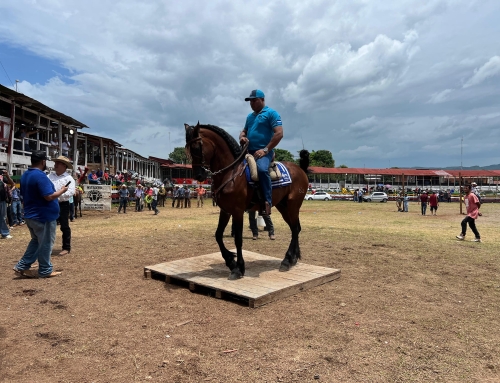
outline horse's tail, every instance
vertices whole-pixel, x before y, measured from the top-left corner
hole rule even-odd
[[[300,156],[299,163],[300,168],[307,174],[308,173],[308,169],[310,162],[309,155],[309,151],[308,151],[304,149],[300,151],[299,156]]]

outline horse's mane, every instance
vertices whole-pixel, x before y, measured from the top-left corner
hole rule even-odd
[[[237,141],[227,132],[221,128],[217,126],[211,125],[200,125],[200,128],[209,130],[217,134],[225,141],[234,157],[237,158],[241,153],[241,148]]]

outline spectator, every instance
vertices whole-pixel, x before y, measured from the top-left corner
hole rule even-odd
[[[23,256],[15,266],[14,271],[17,275],[30,278],[43,277],[52,277],[62,274],[53,270],[51,262],[51,255],[56,233],[56,220],[59,215],[59,205],[57,200],[63,193],[67,192],[68,187],[64,186],[56,192],[54,185],[45,174],[47,156],[44,151],[33,151],[31,157],[31,162],[32,166],[22,175],[21,182],[21,192],[24,203],[24,211],[26,223],[30,231],[31,239]],[[39,263],[39,268],[37,273],[29,269],[37,259]]]
[[[51,139],[50,144],[50,156],[53,157],[57,157],[59,153],[58,154],[59,148],[58,141],[56,136],[55,136]]]
[[[62,143],[62,156],[67,157],[69,157],[69,151],[71,147],[69,140],[67,135],[66,135],[63,140]]]
[[[404,212],[408,212],[409,196],[405,193],[404,192],[403,201],[403,210]]]
[[[100,181],[96,174],[95,170],[91,170],[91,173],[88,174],[88,178],[89,184],[100,184]]]
[[[99,168],[98,167],[96,174],[97,178],[101,179],[103,177],[103,173],[101,169]]]
[[[159,189],[158,194],[158,204],[162,206],[163,207],[165,206],[166,192],[166,190],[163,184],[162,184]]]
[[[206,192],[205,188],[202,187],[202,185],[199,185],[197,189],[196,187],[197,199],[197,207],[199,208],[201,202],[201,207],[203,207],[205,194]]]
[[[432,191],[432,193],[430,197],[429,198],[429,203],[430,207],[431,215],[437,215],[437,211],[439,204],[439,197],[437,196],[435,191]]]
[[[182,209],[184,204],[184,194],[185,190],[183,186],[182,188],[179,188],[178,191],[177,203],[176,207]]]
[[[11,190],[11,205],[13,225],[12,226],[16,226],[23,225],[24,223],[22,219],[22,215],[21,196],[20,191],[15,184],[13,184]]]
[[[423,191],[421,195],[420,194],[421,208],[421,214],[425,216],[428,203],[428,195],[426,191]]]
[[[7,202],[9,198],[9,191],[7,188],[8,184],[11,188],[14,184],[14,183],[8,174],[6,170],[4,170],[1,177],[0,182],[0,231],[2,239],[9,239],[13,237],[10,234],[9,226],[7,224]]]
[[[175,201],[178,200],[179,196],[179,186],[175,186],[173,191],[172,194],[172,208],[176,207],[175,206]]]
[[[120,213],[123,206],[124,214],[126,214],[126,208],[128,203],[129,195],[129,191],[125,184],[122,184],[120,189],[119,192],[119,206],[118,213]]]
[[[473,242],[481,242],[480,235],[476,227],[475,222],[479,215],[479,209],[481,204],[478,198],[472,191],[471,185],[465,185],[464,188],[465,194],[464,201],[466,208],[467,212],[467,216],[462,220],[461,224],[462,230],[460,235],[455,237],[460,240],[464,240],[465,238],[467,227],[467,223],[475,235]]]
[[[159,189],[155,186],[154,185],[151,189],[153,201],[152,199],[152,209],[154,210],[154,214],[157,215],[158,215],[159,211],[157,208],[158,202],[158,197]]]
[[[59,207],[59,216],[58,220],[60,224],[60,229],[62,233],[62,251],[58,254],[61,256],[68,255],[71,250],[71,229],[69,225],[70,207],[70,203],[69,201],[75,193],[75,181],[71,175],[67,173],[67,169],[72,169],[73,167],[69,159],[64,156],[60,156],[54,160],[54,172],[51,172],[48,177],[54,185],[55,189],[60,189],[69,183],[68,190],[58,197]]]
[[[184,207],[187,208],[191,208],[191,190],[185,184],[184,189]]]
[[[144,194],[141,184],[138,184],[134,192],[135,199],[136,203],[135,210],[137,212],[141,212],[143,209],[143,203],[142,199]]]
[[[251,210],[250,212],[249,210],[249,218],[250,228],[252,231],[253,236],[252,239],[257,241],[258,237],[258,228],[257,224],[256,211]],[[267,229],[270,241],[271,240],[275,240],[274,226],[272,221],[269,215],[263,215],[262,217],[264,220],[266,226],[265,229]]]

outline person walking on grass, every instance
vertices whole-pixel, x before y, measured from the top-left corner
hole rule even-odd
[[[428,203],[428,195],[426,191],[422,191],[424,192],[420,195],[421,207],[421,214],[425,216]]]
[[[129,197],[129,191],[126,185],[122,184],[119,190],[119,206],[118,213],[120,213],[123,206],[123,211],[125,215],[126,213],[126,208],[128,203]]]
[[[409,196],[405,193],[404,192],[403,203],[403,212],[408,212]]]
[[[471,240],[474,242],[481,242],[481,238],[479,233],[476,227],[475,222],[478,217],[479,213],[479,209],[481,204],[478,198],[472,191],[471,185],[465,185],[464,190],[465,194],[464,201],[466,207],[467,215],[462,221],[461,224],[462,230],[460,235],[455,237],[459,240],[464,240],[467,232],[467,223],[475,236],[475,239]]]
[[[429,198],[429,203],[431,214],[432,215],[437,215],[437,210],[439,205],[439,201],[438,196],[435,191],[432,191],[432,193],[430,197]]]
[[[58,255],[63,256],[69,254],[71,250],[71,229],[69,225],[70,209],[70,198],[75,194],[75,181],[71,175],[66,171],[73,168],[69,159],[64,156],[60,156],[54,160],[54,172],[51,172],[48,176],[49,179],[54,185],[57,190],[66,185],[68,186],[68,190],[66,192],[59,196],[58,200],[59,204],[59,212],[60,212],[58,220],[60,224],[60,229],[62,233],[62,250]]]
[[[159,211],[160,212],[158,208],[157,210],[158,200],[158,196],[159,190],[157,186],[156,185],[151,188],[152,192],[152,197],[153,199],[151,204],[154,211],[154,215],[158,215]]]
[[[31,157],[31,167],[21,176],[21,192],[24,203],[24,217],[31,236],[31,240],[23,256],[15,266],[14,271],[18,276],[30,278],[43,278],[52,277],[62,274],[53,270],[53,266],[51,263],[51,255],[56,233],[56,221],[59,216],[60,210],[60,206],[58,202],[59,197],[69,190],[64,184],[57,192],[54,185],[45,174],[47,157],[45,151],[33,151]],[[39,264],[38,273],[30,269],[31,266],[37,259]]]

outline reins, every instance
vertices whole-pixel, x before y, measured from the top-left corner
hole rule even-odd
[[[225,167],[217,171],[213,172],[208,168],[204,166],[205,164],[203,152],[202,148],[202,153],[201,164],[192,164],[192,166],[198,165],[204,170],[208,173],[213,176],[220,174],[227,170],[231,168],[236,164],[240,162],[245,154],[249,145],[249,142],[246,142],[242,149],[240,154],[232,163]],[[212,193],[216,201],[217,199],[217,194],[230,182],[236,178],[238,175],[237,173],[233,176],[228,179]],[[187,142],[186,147],[187,149],[194,141],[200,141],[203,146],[203,141],[201,137],[196,137]],[[244,165],[242,172],[239,175],[243,174],[245,167]]]

